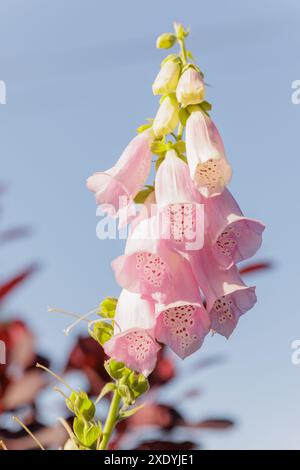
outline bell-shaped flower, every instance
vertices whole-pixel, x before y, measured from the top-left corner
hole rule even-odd
[[[182,258],[181,267],[174,275],[171,289],[167,293],[166,299],[164,304],[156,304],[156,316],[155,335],[157,340],[169,346],[177,355],[183,359],[191,354],[200,348],[206,336],[210,329],[210,320],[208,314],[203,306],[198,285],[189,263],[186,259]]]
[[[153,130],[156,137],[161,137],[165,135],[174,131],[177,126],[179,119],[179,109],[180,107],[175,95],[176,94],[169,94],[163,98],[152,125]]]
[[[204,100],[205,94],[205,87],[202,74],[193,65],[189,65],[187,69],[183,71],[178,83],[176,91],[176,96],[178,101],[183,107],[187,107],[189,105],[194,105],[198,104]]]
[[[207,312],[201,303],[190,303],[178,301],[164,306],[160,306],[157,310],[157,318],[155,330],[155,335],[158,341],[167,345],[181,358],[183,359],[190,355],[199,349],[202,345],[205,337],[209,331],[210,327],[210,321]]]
[[[209,248],[206,247],[198,252],[192,252],[189,257],[194,274],[197,279],[205,298],[206,304],[206,309],[210,317],[212,330],[228,338],[232,333],[236,326],[240,317],[254,306],[256,302],[255,287],[247,287],[242,280],[235,266],[227,270],[221,270],[215,261]]]
[[[164,61],[158,74],[155,79],[155,80],[152,86],[153,94],[156,95],[166,95],[175,92],[178,82],[180,76],[181,68],[181,62],[179,57],[171,57]]]
[[[212,121],[203,111],[195,109],[188,118],[186,124],[186,144],[187,158],[191,176],[196,186],[202,195],[206,197],[214,196],[222,193],[225,187],[230,181],[232,172],[229,164],[226,158],[224,147],[221,137],[216,127]]]
[[[164,240],[161,240],[159,236],[159,221],[158,217],[154,216],[139,223],[131,233],[126,243],[125,254],[115,259],[112,264],[116,279],[120,286],[132,292],[138,293],[145,297],[151,297],[160,302],[164,302],[168,294],[174,283],[174,277],[179,270],[182,269],[182,265],[185,261],[183,257],[177,253],[168,249]],[[190,279],[187,278],[187,284]]]
[[[107,171],[94,173],[87,181],[87,186],[89,190],[95,193],[96,202],[101,208],[105,212],[114,217],[119,216],[121,210],[127,209],[133,202],[134,197],[145,183],[148,177],[151,166],[151,143],[153,139],[153,134],[150,128],[134,138],[128,145],[115,165]]]
[[[253,256],[260,247],[262,242],[262,233],[266,227],[262,223],[254,219],[244,217],[237,203],[229,191],[225,189],[222,194],[213,198],[209,198],[205,206],[205,213],[210,222],[208,230],[212,245],[212,251],[217,261],[223,268],[228,269],[235,263],[239,262]]]
[[[199,203],[199,194],[195,188],[191,180],[188,167],[186,163],[180,159],[176,151],[173,149],[168,151],[157,172],[155,182],[155,189],[157,205],[160,212],[160,220],[161,236],[171,248],[183,251],[202,248],[204,239],[204,205]]]
[[[154,327],[155,323],[154,302],[143,299],[137,294],[123,290],[120,295],[117,305],[114,320],[114,334],[104,345],[104,350],[107,355],[124,364],[135,371],[147,376],[151,373],[155,366],[158,352],[160,348],[159,344],[154,340]]]

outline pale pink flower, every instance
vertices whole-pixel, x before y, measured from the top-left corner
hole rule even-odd
[[[162,306],[158,306],[157,311],[157,317],[155,331],[155,335],[158,341],[168,345],[177,355],[183,359],[190,355],[201,347],[205,337],[210,329],[210,321],[207,313],[201,303],[190,303],[180,301]]]
[[[197,252],[192,252],[189,256],[193,271],[197,279],[205,298],[206,304],[206,309],[210,317],[212,330],[228,338],[234,330],[241,315],[242,315],[252,308],[256,302],[255,287],[247,287],[243,282],[235,266],[227,270],[220,269],[216,263],[209,248],[207,247]]]
[[[195,105],[199,103],[204,100],[205,94],[205,87],[203,79],[201,73],[192,66],[189,66],[182,74],[179,80],[176,91],[176,96],[178,101],[183,107],[187,107],[189,105]]]
[[[210,223],[208,230],[212,245],[212,251],[218,263],[225,268],[230,268],[233,264],[241,261],[253,256],[260,247],[262,242],[262,233],[266,227],[262,223],[254,219],[244,217],[237,203],[229,191],[225,189],[222,195],[208,199],[205,208],[206,217],[209,219]]]
[[[120,286],[132,292],[135,292],[147,297],[152,297],[159,302],[174,301],[174,296],[170,296],[175,289],[182,293],[179,300],[184,300],[183,296],[185,291],[187,296],[195,288],[189,276],[190,270],[186,277],[177,282],[179,272],[183,273],[187,271],[188,262],[179,254],[169,249],[165,241],[159,238],[159,221],[158,217],[154,216],[139,223],[128,238],[125,250],[125,254],[115,259],[112,264],[116,279]]]
[[[151,166],[151,152],[150,148],[152,139],[152,130],[150,129],[138,135],[130,142],[115,165],[107,171],[95,173],[87,179],[87,186],[89,190],[95,193],[96,203],[101,206],[102,210],[112,216],[119,216],[119,211],[130,205],[138,192],[145,183],[148,177]]]
[[[171,247],[180,250],[199,249],[203,246],[204,236],[204,206],[198,203],[198,193],[191,180],[187,164],[180,159],[176,151],[172,149],[168,151],[156,174],[155,185],[156,199],[158,207],[160,211],[160,221],[161,235]]]
[[[186,127],[186,144],[187,158],[191,176],[196,186],[202,195],[206,197],[214,196],[222,193],[225,187],[230,181],[232,172],[229,164],[226,158],[224,147],[221,137],[216,127],[210,118],[203,112],[199,110],[194,110],[187,120]]]
[[[123,290],[120,295],[117,305],[115,317],[115,333],[113,337],[104,344],[104,350],[107,355],[120,362],[123,362],[128,367],[147,376],[151,373],[155,366],[157,357],[157,353],[160,348],[159,344],[154,340],[154,326],[155,322],[154,307],[154,302],[143,299],[137,294]]]

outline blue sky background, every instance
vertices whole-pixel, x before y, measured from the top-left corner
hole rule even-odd
[[[99,241],[95,236],[96,221],[94,199],[85,187],[85,180],[94,171],[110,167],[141,123],[156,112],[157,101],[150,88],[164,53],[155,49],[155,39],[160,33],[171,29],[173,19],[192,27],[188,43],[211,86],[208,90],[208,98],[214,105],[212,115],[222,134],[234,173],[231,189],[247,215],[261,219],[267,226],[262,249],[257,257],[275,260],[275,270],[246,279],[257,285],[258,303],[241,321],[230,342],[220,337],[208,338],[203,349],[182,364],[188,380],[162,398],[166,401],[188,387],[200,387],[203,392],[202,401],[182,402],[191,419],[215,415],[228,415],[237,419],[238,427],[229,433],[205,435],[206,448],[300,448],[300,368],[291,364],[291,341],[300,338],[299,277],[299,137],[300,107],[291,103],[291,82],[300,78],[299,60],[300,40],[300,3],[296,0],[256,0],[241,2],[237,0],[181,1],[173,0],[142,2],[136,0],[103,2],[92,0],[0,0],[0,78],[7,84],[7,104],[0,107],[0,179],[8,183],[11,190],[4,196],[5,217],[1,220],[5,226],[25,223],[34,226],[34,237],[8,247],[0,252],[0,276],[4,278],[32,260],[40,261],[43,269],[6,304],[6,317],[22,316],[35,331],[40,351],[52,355],[58,367],[63,364],[74,338],[64,336],[62,330],[68,323],[68,319],[46,312],[48,304],[80,312],[91,310],[105,295],[117,295],[119,291],[110,268],[110,261],[122,252],[123,241]],[[192,365],[201,359],[216,354],[223,356],[226,362],[195,375],[191,374]]]

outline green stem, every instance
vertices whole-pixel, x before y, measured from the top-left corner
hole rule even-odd
[[[121,398],[117,390],[114,393],[111,403],[107,418],[104,427],[102,440],[100,445],[99,450],[104,450],[106,449],[115,426],[117,421],[117,417],[119,409]]]
[[[186,48],[185,47],[185,43],[184,39],[178,39],[178,41],[180,48],[180,54],[183,65],[183,66],[187,65],[188,61]],[[178,127],[177,138],[177,140],[181,140],[182,138],[183,133],[184,129],[184,126],[180,123]]]
[[[177,141],[182,139],[183,132],[184,130],[184,126],[180,123],[179,122],[177,136]]]
[[[180,53],[183,65],[183,66],[187,65],[188,62],[187,53],[185,46],[184,39],[179,39],[178,42],[180,46]]]

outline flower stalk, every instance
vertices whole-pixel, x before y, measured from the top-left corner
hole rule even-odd
[[[121,397],[118,391],[116,390],[115,390],[110,406],[103,432],[103,436],[99,447],[99,450],[106,450],[111,436],[114,429],[117,423],[118,419],[119,407],[120,407]]]

